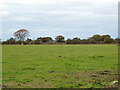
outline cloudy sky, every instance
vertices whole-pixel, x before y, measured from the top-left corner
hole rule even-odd
[[[30,38],[34,39],[37,37],[50,36],[54,39],[57,35],[61,35],[65,36],[66,40],[68,38],[78,37],[83,38],[87,38],[95,34],[101,34],[99,35],[108,34],[115,38],[118,36],[118,31],[117,27],[118,27],[117,23],[118,15],[117,17],[118,9],[118,0],[2,0],[2,2],[0,2],[0,18],[2,15],[2,36],[3,40],[5,40],[11,37],[13,37],[13,33],[18,30],[23,28],[28,30],[30,33]]]

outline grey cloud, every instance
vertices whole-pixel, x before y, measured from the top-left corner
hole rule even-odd
[[[84,38],[88,37],[94,34],[109,34],[113,36],[114,38],[117,37],[117,6],[116,8],[115,4],[109,3],[102,6],[96,7],[93,3],[87,2],[76,2],[72,1],[74,2],[68,2],[52,4],[46,4],[40,5],[42,4],[32,5],[28,5],[16,3],[7,3],[8,6],[5,6],[4,10],[10,11],[8,16],[3,16],[3,39],[6,39],[13,35],[14,31],[15,31],[21,28],[25,28],[29,30],[31,33],[31,38],[34,38],[38,36],[47,36],[55,37],[55,35],[61,34],[65,36],[67,39],[67,37],[71,37],[71,38],[75,36],[79,37]]]

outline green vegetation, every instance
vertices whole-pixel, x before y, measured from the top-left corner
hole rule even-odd
[[[3,77],[3,83],[4,87],[9,87],[13,88],[17,87],[22,88],[28,87],[45,88],[92,88],[92,87],[96,88],[113,87],[117,87],[114,85],[110,85],[111,82],[119,80],[118,79],[118,47],[115,45],[28,45],[3,45],[2,57],[3,59],[2,63]]]
[[[65,37],[61,35],[57,36],[54,41],[52,38],[53,37],[38,37],[37,39],[33,40],[29,38],[25,38],[25,35],[24,34],[26,34],[26,36],[29,36],[28,32],[27,35],[25,31],[23,34],[23,29],[22,30],[22,34],[20,29],[20,31],[17,31],[17,39],[15,38],[11,38],[5,41],[2,41],[2,44],[5,45],[13,45],[17,44],[18,46],[18,44],[31,45],[31,44],[33,45],[37,44],[35,45],[45,44],[49,44],[47,45],[52,44],[118,44],[116,45],[120,44],[120,38],[116,38],[114,39],[109,35],[92,35],[94,36],[87,38],[89,39],[81,39],[77,37],[76,37],[72,39],[68,38],[69,39],[65,40]]]

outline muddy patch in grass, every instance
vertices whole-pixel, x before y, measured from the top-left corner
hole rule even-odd
[[[24,68],[21,70],[37,70],[34,68]]]

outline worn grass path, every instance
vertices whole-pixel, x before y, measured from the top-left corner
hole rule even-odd
[[[29,46],[25,45],[26,46],[14,45],[3,45],[2,57],[3,81],[3,85],[6,87],[17,87],[22,88],[26,87],[47,88],[89,88],[94,87],[98,88],[105,87],[113,87],[108,84],[111,82],[117,80],[118,60],[118,47],[114,45],[34,45]]]

